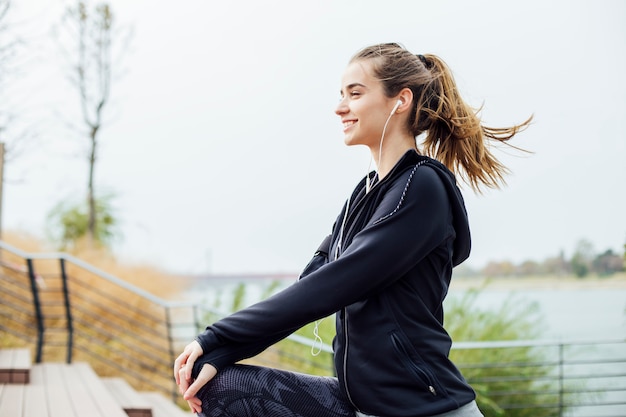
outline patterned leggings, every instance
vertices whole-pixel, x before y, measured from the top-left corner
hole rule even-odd
[[[235,417],[355,417],[355,412],[341,392],[336,378],[315,376],[262,367],[245,365],[234,365],[221,371],[197,393],[202,402],[202,412],[197,415],[203,417],[216,417],[220,416]]]

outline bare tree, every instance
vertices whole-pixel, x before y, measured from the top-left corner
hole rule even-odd
[[[97,205],[95,187],[95,168],[98,157],[98,147],[103,121],[104,110],[109,103],[113,76],[112,71],[112,46],[114,38],[114,17],[110,5],[106,3],[100,3],[91,7],[88,3],[78,0],[75,5],[68,7],[63,19],[63,26],[67,29],[72,47],[69,54],[72,63],[70,77],[70,81],[79,94],[82,118],[82,122],[86,128],[86,135],[89,141],[88,160],[87,198],[88,213],[87,237],[90,242],[96,240]]]
[[[11,142],[11,147],[13,153],[19,139],[25,138],[28,134],[26,132],[16,133],[14,128],[16,119],[15,112],[11,110],[12,104],[6,104],[10,101],[5,99],[5,86],[11,82],[11,75],[15,78],[16,66],[15,62],[23,43],[10,29],[10,25],[7,20],[11,7],[11,0],[0,0],[0,142],[9,147],[7,142]]]
[[[4,132],[5,128],[4,123],[2,123],[2,111],[0,108],[0,239],[2,239],[2,217],[3,195],[4,172],[5,152]],[[4,21],[10,6],[10,2],[7,0],[0,0],[0,36],[7,30],[4,25]],[[6,58],[6,51],[10,46],[0,42],[0,87],[1,87],[5,70],[4,65]],[[5,37],[0,37],[1,41]]]
[[[6,61],[6,57],[7,53],[11,50],[11,43],[6,43],[6,39],[3,35],[0,38],[0,81],[1,83],[4,73],[4,69],[2,64]],[[9,0],[0,0],[0,36],[6,32],[6,26],[5,21],[11,4]]]
[[[6,86],[12,82],[11,78],[15,78],[16,68],[16,58],[22,53],[23,42],[11,30],[11,25],[7,21],[11,6],[11,0],[0,0],[0,240],[2,236],[2,218],[3,196],[3,186],[6,180],[5,167],[8,161],[24,150],[24,145],[35,136],[30,129],[19,126],[16,107],[14,102],[6,96]]]

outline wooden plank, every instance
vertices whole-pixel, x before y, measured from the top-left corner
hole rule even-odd
[[[0,383],[9,383],[11,380],[11,366],[13,359],[13,353],[11,349],[0,349]]]
[[[76,416],[103,416],[99,409],[99,406],[93,397],[90,386],[86,384],[77,368],[71,364],[64,364],[61,368],[62,377],[68,393],[69,398]]]
[[[189,411],[185,411],[159,393],[153,392],[140,392],[141,395],[152,405],[153,417],[193,417],[196,415]]]
[[[83,385],[88,388],[89,394],[96,404],[97,408],[90,416],[115,417],[127,417],[126,414],[106,388],[104,384],[89,365],[81,362],[72,365],[77,373],[79,375]]]
[[[33,365],[30,372],[30,380],[29,384],[25,386],[24,405],[23,417],[49,417],[48,410],[48,403],[44,381],[43,367],[40,365]]]
[[[13,360],[12,367],[15,369],[29,369],[31,366],[31,359],[30,350],[26,348],[22,348],[18,349],[13,349]]]
[[[47,404],[48,405],[49,417],[78,417],[74,412],[67,388],[63,376],[61,368],[64,365],[57,363],[46,363],[41,365],[43,374],[43,381]],[[74,382],[69,381],[70,385]]]
[[[21,384],[28,383],[31,364],[29,348],[9,348],[9,349],[0,349],[0,383],[14,383]]]
[[[11,382],[16,383],[25,384],[29,382],[30,371],[31,367],[31,357],[29,349],[24,348],[20,349],[13,349],[13,359],[11,377]]]
[[[42,385],[25,385],[24,401],[24,405],[22,417],[48,417],[48,411],[45,387]]]
[[[145,398],[138,393],[122,378],[102,378],[103,382],[111,394],[122,407],[128,416],[129,417],[152,417],[152,408]]]
[[[5,384],[3,387],[0,398],[0,417],[22,417],[24,389],[24,385],[14,384]]]
[[[44,374],[43,365],[41,364],[34,364],[31,369],[29,385],[38,385],[43,386],[44,384]]]
[[[13,354],[11,349],[0,349],[0,369],[9,369],[11,364],[12,364],[12,360]]]

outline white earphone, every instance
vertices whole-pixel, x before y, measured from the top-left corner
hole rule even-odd
[[[390,115],[394,114],[399,107],[399,106],[403,104],[403,102],[400,98],[396,103],[390,114]]]
[[[397,110],[403,103],[402,99],[398,99],[392,110],[389,115],[384,125],[383,130],[380,141],[379,150],[379,156],[377,164],[377,169],[379,169],[382,155],[383,142],[387,126],[391,118]],[[366,195],[371,189],[371,181],[369,177],[369,168],[371,165],[372,160],[370,158],[370,164],[368,167],[368,175],[366,175]]]

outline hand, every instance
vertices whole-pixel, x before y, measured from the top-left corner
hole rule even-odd
[[[184,398],[187,402],[192,412],[197,413],[202,412],[202,401],[196,396],[197,392],[217,374],[217,369],[210,364],[204,364],[196,379],[189,385],[190,380],[184,378],[183,375],[184,371],[181,367],[180,375],[181,374],[179,389]]]
[[[203,354],[203,350],[199,343],[195,340],[187,345],[184,350],[176,359],[174,365],[174,376],[177,384],[180,388],[181,380],[189,381],[191,377],[193,366],[198,357],[199,357]]]
[[[174,376],[180,392],[188,403],[192,411],[195,413],[201,412],[201,402],[196,396],[197,391],[204,385],[214,377],[217,371],[213,366],[209,365],[203,367],[199,375],[193,383],[191,375],[195,361],[203,354],[203,350],[197,341],[194,341],[185,347],[184,351],[176,359],[174,365]]]

